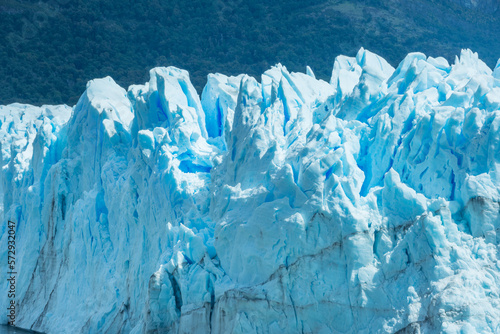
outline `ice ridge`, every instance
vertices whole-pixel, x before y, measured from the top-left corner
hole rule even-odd
[[[456,333],[499,333],[500,325],[500,62],[492,72],[471,50],[464,50],[451,66],[444,58],[432,58],[420,53],[409,54],[396,69],[380,57],[362,48],[355,57],[336,57],[330,82],[316,79],[310,67],[305,73],[295,73],[278,64],[264,73],[259,83],[254,77],[210,74],[200,98],[192,85],[187,72],[173,67],[151,69],[149,83],[123,89],[110,78],[91,80],[76,106],[33,106],[16,104],[0,107],[2,226],[0,232],[0,258],[7,263],[7,220],[17,221],[18,313],[15,325],[49,333]],[[0,293],[0,308],[5,310],[9,302],[6,293]],[[2,275],[1,291],[7,291],[7,282]]]

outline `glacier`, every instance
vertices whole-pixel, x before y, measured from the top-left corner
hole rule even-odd
[[[35,106],[17,104],[0,107],[2,225],[0,232],[1,284],[0,309],[7,310],[7,220],[17,221],[17,326],[48,333],[493,333],[500,333],[500,61],[493,71],[470,50],[464,50],[451,66],[447,60],[412,52],[395,68],[380,57],[362,48],[355,57],[337,56],[330,82],[316,79],[311,69],[295,74],[279,64],[262,74],[260,81],[246,75],[210,74],[200,97],[185,71],[172,67],[151,69],[149,82],[123,89],[109,77],[90,81],[76,106]]]

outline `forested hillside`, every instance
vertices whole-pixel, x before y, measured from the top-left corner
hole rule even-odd
[[[319,78],[329,79],[335,56],[339,54],[354,55],[361,46],[379,54],[395,65],[409,52],[420,51],[432,56],[445,55],[451,62],[461,48],[472,48],[493,68],[500,55],[500,21],[495,1],[485,0],[482,6],[471,8],[465,1],[407,0],[353,0],[291,0],[287,1],[245,0],[230,1],[210,0],[53,0],[47,1],[25,0],[1,0],[0,5],[0,104],[23,102],[35,104],[75,104],[90,79],[111,75],[121,86],[145,82],[151,67],[174,65],[188,70],[195,86],[201,92],[208,73],[217,72],[228,74],[246,73],[256,75],[279,61],[292,71],[304,71],[309,64]]]

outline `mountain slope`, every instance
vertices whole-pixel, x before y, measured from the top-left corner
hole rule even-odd
[[[122,87],[147,80],[146,72],[152,67],[173,65],[189,70],[192,82],[200,93],[205,84],[207,73],[220,72],[230,75],[246,73],[257,77],[271,65],[281,62],[293,71],[302,71],[309,64],[320,78],[327,79],[335,56],[341,54],[354,56],[361,45],[376,52],[395,66],[410,52],[420,51],[432,56],[443,56],[452,62],[462,47],[477,51],[490,67],[494,67],[500,54],[499,30],[500,26],[495,1],[438,1],[430,0],[404,1],[400,0],[382,1],[375,0],[267,1],[218,1],[196,0],[191,1],[159,0],[152,1],[54,0],[50,2],[19,0],[7,0],[0,5],[0,79],[0,104],[23,102],[36,104],[57,103],[75,104],[85,88],[85,83],[96,77],[113,76]],[[477,8],[469,8],[472,3],[480,4]]]

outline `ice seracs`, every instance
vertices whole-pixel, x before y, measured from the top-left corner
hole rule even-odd
[[[3,219],[18,221],[18,326],[47,332],[214,333],[366,333],[395,332],[495,333],[500,331],[500,179],[500,69],[490,70],[472,51],[464,50],[451,66],[446,60],[412,52],[395,68],[376,55],[362,48],[355,57],[336,57],[330,82],[317,79],[309,67],[305,73],[294,73],[279,64],[266,71],[259,80],[246,75],[232,76],[211,74],[200,98],[191,84],[187,72],[173,67],[151,69],[149,82],[124,90],[110,78],[92,80],[76,106],[0,106],[2,163]],[[2,226],[0,244],[6,246],[6,227]],[[6,247],[0,247],[1,258],[6,258]],[[9,301],[2,294],[0,308]]]

